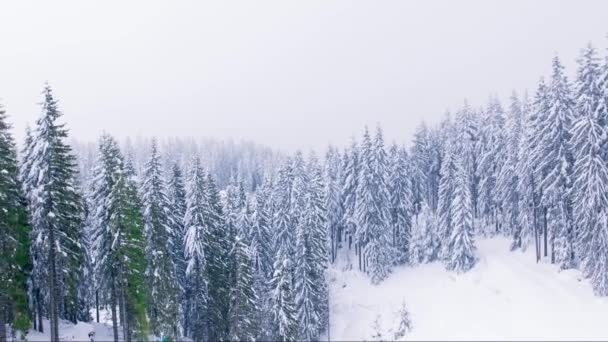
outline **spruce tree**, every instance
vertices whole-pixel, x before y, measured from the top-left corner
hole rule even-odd
[[[0,340],[8,340],[6,328],[7,326],[16,331],[21,331],[25,334],[29,328],[31,319],[27,299],[27,280],[32,267],[29,253],[29,236],[30,228],[27,223],[25,198],[21,195],[21,186],[18,176],[18,168],[15,142],[10,131],[11,127],[7,120],[5,109],[0,104],[0,209],[0,261]]]
[[[145,242],[143,231],[143,220],[135,184],[129,180],[129,175],[125,168],[123,159],[117,143],[111,136],[103,135],[100,140],[98,161],[93,172],[93,179],[89,206],[96,209],[90,211],[91,239],[91,246],[94,252],[96,288],[104,297],[109,298],[113,324],[114,339],[119,340],[118,321],[123,328],[123,338],[128,341],[145,337],[147,333],[147,321],[146,314],[147,294],[144,275],[146,265],[144,252]]]
[[[205,277],[205,267],[209,246],[208,238],[210,229],[208,215],[210,209],[206,191],[205,176],[200,164],[199,158],[195,158],[192,163],[188,184],[188,189],[184,222],[185,234],[183,247],[187,265],[185,270],[184,289],[185,304],[183,302],[184,314],[184,330],[187,336],[196,341],[206,339],[205,322],[208,298],[207,284]]]
[[[513,248],[521,247],[521,229],[519,220],[519,208],[520,196],[517,185],[519,182],[519,176],[517,172],[517,166],[519,162],[520,154],[520,144],[523,132],[522,119],[522,105],[517,94],[513,92],[506,123],[507,132],[506,135],[506,156],[505,163],[501,169],[497,179],[497,188],[499,201],[502,203],[504,216],[503,221],[505,227],[503,231],[513,238]]]
[[[208,247],[206,255],[206,270],[205,272],[208,284],[208,325],[207,330],[209,340],[215,340],[228,339],[230,324],[228,317],[229,312],[231,280],[230,257],[231,246],[230,235],[225,222],[220,198],[214,178],[208,173],[206,177],[206,192],[208,200],[208,204],[207,211],[205,215],[208,227],[207,234]]]
[[[473,213],[470,195],[470,187],[468,183],[467,173],[460,159],[457,163],[456,185],[452,202],[453,214],[453,228],[448,242],[449,250],[446,260],[446,269],[458,272],[465,272],[471,269],[474,265],[476,261],[476,248],[474,242],[474,233],[472,223],[473,217]]]
[[[178,286],[175,272],[176,268],[173,261],[173,252],[174,244],[170,223],[168,202],[165,185],[162,175],[162,167],[155,139],[151,146],[150,157],[144,168],[143,181],[141,188],[146,239],[146,248],[147,266],[146,275],[150,293],[149,310],[150,323],[154,333],[159,336],[166,336],[171,337],[175,336],[178,310],[177,304]]]
[[[230,328],[229,339],[236,341],[254,341],[257,335],[256,314],[258,309],[257,304],[258,304],[257,297],[254,286],[253,269],[253,265],[250,248],[245,242],[240,232],[237,232],[236,240],[232,248],[232,254],[234,254],[236,262],[235,273],[235,281],[232,285],[230,296],[230,310],[229,314]]]
[[[571,204],[569,196],[570,182],[570,175],[572,167],[572,158],[570,142],[572,121],[574,117],[573,109],[574,105],[570,91],[570,86],[564,74],[564,69],[559,60],[556,56],[553,60],[553,70],[550,84],[547,90],[547,108],[539,123],[539,138],[534,155],[541,175],[540,184],[542,191],[542,203],[546,211],[544,218],[547,222],[547,227],[552,230],[547,232],[546,237],[550,236],[551,252],[551,261],[559,264],[561,268],[570,268],[574,266],[573,234],[571,211]]]
[[[51,330],[51,339],[55,340],[59,339],[58,323],[60,317],[75,321],[77,316],[77,290],[81,266],[83,259],[81,237],[83,205],[81,197],[76,191],[76,161],[71,149],[65,142],[68,132],[64,125],[57,122],[62,114],[59,110],[50,86],[46,85],[43,91],[42,115],[36,122],[36,126],[32,141],[30,163],[26,166],[25,187],[29,189],[30,221],[32,225],[32,236],[33,276],[36,288],[35,298],[39,304],[46,297]]]
[[[608,295],[608,265],[605,257],[601,255],[608,249],[608,240],[605,232],[607,228],[606,211],[608,204],[608,197],[605,192],[608,185],[608,168],[601,149],[608,137],[607,133],[601,122],[599,75],[599,63],[594,50],[590,45],[582,52],[576,86],[577,90],[576,105],[578,116],[573,125],[571,143],[572,151],[576,151],[573,172],[572,198],[574,218],[577,231],[575,249],[584,274],[590,278],[595,292],[600,295]]]
[[[169,180],[167,185],[168,193],[167,192],[169,211],[169,218],[171,226],[172,236],[172,241],[174,242],[173,259],[176,269],[176,276],[179,287],[179,320],[180,330],[183,330],[183,324],[185,312],[184,304],[185,302],[185,277],[186,263],[183,249],[185,229],[184,226],[184,220],[186,209],[186,193],[181,169],[177,162],[174,162],[171,168]]]
[[[408,158],[406,149],[400,148],[393,144],[390,150],[390,163],[389,186],[391,209],[392,239],[393,248],[397,251],[396,261],[403,264],[408,262],[411,232],[412,208],[412,202],[411,186],[408,171]]]
[[[357,203],[358,229],[356,233],[356,241],[362,252],[364,262],[363,269],[370,275],[372,282],[376,284],[387,277],[394,259],[394,253],[390,245],[390,218],[388,189],[386,180],[387,172],[387,158],[381,129],[378,127],[373,144],[366,127],[363,138],[361,158],[361,170],[357,192]]]

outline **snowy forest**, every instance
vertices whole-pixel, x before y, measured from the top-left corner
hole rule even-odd
[[[580,269],[596,296],[608,296],[608,58],[590,45],[582,49],[571,79],[557,56],[551,61],[551,74],[541,78],[534,92],[515,92],[505,101],[493,95],[484,106],[465,102],[438,123],[420,123],[411,143],[402,146],[385,141],[381,125],[364,127],[347,147],[328,146],[327,151],[284,153],[257,144],[181,138],[120,140],[106,133],[93,142],[76,142],[69,137],[69,113],[62,114],[60,102],[48,83],[43,87],[40,118],[26,132],[24,142],[16,142],[11,129],[9,110],[0,110],[0,341],[26,339],[28,331],[46,332],[52,341],[60,340],[60,322],[100,322],[100,311],[110,316],[113,341],[155,340],[314,341],[331,337],[330,280],[327,273],[341,256],[376,285],[388,279],[393,269],[440,261],[447,271],[460,276],[475,268],[479,259],[476,240],[500,235],[509,239],[512,254],[534,249],[535,261],[555,264],[559,270]]]

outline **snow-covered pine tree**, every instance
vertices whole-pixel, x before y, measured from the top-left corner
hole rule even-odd
[[[274,256],[272,243],[271,210],[272,201],[271,196],[272,184],[270,179],[266,178],[262,184],[257,187],[255,195],[251,234],[251,243],[252,257],[254,264],[254,287],[257,297],[256,308],[257,306],[256,318],[257,332],[255,340],[267,340],[271,339],[270,315],[270,293],[269,284],[272,277]]]
[[[415,264],[431,262],[438,258],[439,250],[440,247],[437,232],[438,220],[435,214],[427,205],[424,201],[417,220],[412,225],[412,233],[410,247],[410,263]]]
[[[145,256],[143,252],[145,245],[143,230],[143,220],[135,186],[129,179],[124,167],[124,162],[117,143],[111,136],[103,135],[100,140],[98,157],[94,167],[91,192],[89,199],[89,207],[95,209],[90,211],[88,221],[91,227],[91,244],[93,253],[96,288],[103,297],[109,298],[113,324],[114,339],[119,340],[118,321],[122,327],[124,339],[129,341],[133,338],[139,339],[147,335],[147,319],[145,313],[146,299],[146,288],[143,276],[145,269]]]
[[[526,93],[522,102],[522,132],[518,146],[518,153],[517,164],[514,168],[518,178],[516,186],[519,197],[517,224],[517,229],[513,231],[513,241],[510,249],[520,248],[524,251],[527,247],[530,239],[534,233],[538,233],[536,224],[538,200],[537,187],[537,180],[535,177],[532,155],[535,130],[535,118],[532,114],[528,98]],[[535,244],[537,248],[539,240],[535,238]]]
[[[342,205],[343,211],[342,225],[344,230],[343,234],[338,234],[338,243],[342,241],[342,238],[348,242],[348,248],[350,250],[357,227],[357,215],[356,211],[357,193],[360,169],[360,152],[356,140],[353,138],[349,149],[344,153],[343,160],[342,185],[340,201]]]
[[[453,229],[453,222],[454,215],[453,200],[455,195],[457,179],[456,180],[457,168],[456,164],[458,156],[457,146],[457,142],[454,135],[456,132],[449,126],[446,134],[446,141],[444,145],[443,157],[440,174],[439,193],[437,212],[438,220],[438,235],[441,248],[439,258],[446,261],[451,256],[449,255],[450,249],[449,242]]]
[[[373,143],[366,128],[364,133],[361,154],[361,169],[357,191],[357,210],[358,228],[355,236],[356,242],[361,249],[364,261],[363,270],[370,275],[373,283],[377,284],[388,276],[394,259],[394,253],[390,244],[390,213],[389,209],[390,203],[388,189],[386,180],[387,176],[387,157],[383,140],[382,129],[378,127]]]
[[[231,252],[234,256],[236,265],[234,270],[235,275],[230,294],[229,318],[230,326],[229,339],[236,341],[255,341],[258,327],[256,318],[258,301],[254,286],[253,269],[253,265],[250,247],[245,243],[244,239],[241,235],[243,231],[237,231],[236,239]]]
[[[341,181],[341,158],[336,148],[329,146],[325,158],[325,206],[327,215],[326,222],[326,230],[329,236],[329,241],[331,261],[335,261],[339,244],[343,220],[343,204],[340,202],[342,186]]]
[[[325,212],[323,194],[322,172],[315,155],[311,154],[307,168],[308,179],[304,202],[305,207],[297,227],[296,244],[295,275],[295,301],[299,326],[299,339],[309,341],[318,339],[327,315],[327,282],[325,276],[328,261],[327,252],[327,239],[325,229]]]
[[[183,222],[185,230],[183,249],[187,267],[185,271],[184,288],[185,303],[183,303],[184,313],[184,334],[196,341],[206,339],[206,326],[207,298],[208,294],[205,273],[206,256],[209,246],[207,241],[208,233],[208,227],[205,215],[209,210],[205,181],[205,176],[200,164],[200,159],[196,156],[192,163],[189,177],[185,216]]]
[[[274,272],[271,285],[272,287],[272,309],[274,332],[273,340],[280,341],[295,341],[298,337],[298,325],[294,302],[294,293],[291,278],[291,270],[294,267],[290,265],[291,259],[287,252],[286,244],[279,244],[275,259]]]
[[[411,170],[414,213],[416,220],[422,208],[422,203],[425,199],[427,176],[430,163],[428,149],[428,128],[424,122],[418,126],[414,135],[414,139],[411,153]]]
[[[608,168],[602,154],[602,147],[606,142],[608,135],[601,122],[601,110],[599,105],[601,93],[600,87],[599,62],[594,49],[590,45],[583,51],[579,64],[578,76],[576,85],[577,91],[576,105],[578,116],[573,125],[571,144],[575,159],[572,177],[573,178],[572,197],[574,220],[577,231],[575,249],[583,273],[590,278],[595,292],[600,295],[608,295],[608,258],[603,255],[608,251],[607,220],[608,197],[606,192],[608,185]]]
[[[572,159],[570,143],[572,121],[574,117],[574,106],[569,84],[558,56],[553,58],[553,70],[550,84],[547,90],[548,104],[547,112],[539,118],[539,140],[534,151],[535,161],[541,174],[540,185],[542,189],[542,203],[545,209],[544,215],[549,229],[550,242],[552,250],[551,261],[559,264],[561,268],[570,268],[574,266],[573,230],[571,212],[571,204],[569,196],[570,186],[570,175],[572,167]]]
[[[179,287],[179,318],[178,323],[180,326],[179,330],[182,331],[183,329],[182,325],[184,320],[185,309],[182,304],[185,303],[184,297],[185,277],[186,263],[183,249],[185,229],[184,226],[184,220],[186,209],[186,194],[182,172],[180,167],[177,162],[174,162],[171,168],[170,174],[167,186],[167,194],[169,210],[169,218],[171,226],[172,238],[175,248],[171,251],[173,254],[173,261],[176,267],[176,276]]]
[[[0,209],[0,261],[0,340],[9,341],[6,329],[7,325],[12,330],[26,332],[30,327],[31,320],[27,296],[27,281],[31,266],[29,251],[29,238],[30,228],[27,223],[26,201],[21,192],[21,184],[18,178],[19,169],[17,163],[16,145],[10,131],[11,127],[7,120],[7,115],[4,109],[0,104]]]
[[[406,149],[397,147],[394,143],[390,149],[390,164],[389,187],[391,208],[392,240],[393,247],[397,254],[395,260],[401,264],[407,263],[409,258],[409,249],[411,233],[412,215],[412,201],[411,186],[408,171],[408,158]]]
[[[505,113],[501,104],[497,98],[491,98],[483,117],[485,125],[482,133],[481,158],[478,170],[480,179],[479,188],[479,202],[478,204],[481,216],[485,217],[486,233],[492,234],[501,232],[503,220],[502,217],[502,204],[498,197],[497,184],[497,180],[506,161]]]
[[[79,272],[82,261],[81,237],[83,204],[81,197],[76,191],[75,183],[77,176],[76,161],[69,145],[65,143],[68,132],[64,125],[56,122],[62,115],[58,108],[50,85],[45,85],[43,92],[42,116],[36,121],[36,127],[33,135],[30,159],[31,163],[24,168],[29,172],[25,177],[26,189],[29,189],[30,221],[32,225],[32,237],[33,275],[36,285],[36,297],[39,304],[45,297],[48,308],[47,312],[51,323],[51,339],[55,340],[59,339],[58,322],[60,317],[75,321],[77,316],[77,291]]]
[[[206,256],[206,271],[208,295],[208,324],[207,331],[209,340],[221,340],[228,339],[229,330],[230,326],[228,317],[230,301],[230,290],[231,286],[230,279],[231,272],[228,272],[230,265],[230,249],[234,242],[230,240],[230,236],[224,220],[225,216],[223,212],[219,193],[217,189],[216,183],[212,175],[207,172],[206,181],[206,192],[208,200],[208,207],[205,216],[208,225],[207,236],[208,246]]]
[[[166,189],[162,174],[162,166],[155,139],[153,140],[151,146],[149,159],[145,166],[143,173],[143,182],[141,186],[141,190],[144,209],[144,223],[146,238],[146,246],[147,266],[146,275],[150,293],[149,306],[148,310],[152,329],[156,335],[174,337],[176,332],[178,309],[177,305],[178,285],[175,272],[176,268],[172,259],[174,244],[169,217],[169,211]]]
[[[452,219],[453,223],[453,228],[448,243],[449,249],[449,253],[446,259],[446,269],[458,272],[465,272],[471,269],[474,265],[477,259],[476,254],[476,248],[474,242],[474,233],[472,224],[473,216],[473,210],[471,202],[470,189],[468,181],[467,173],[459,158],[456,163],[457,174],[455,175],[456,181],[452,203],[453,215]]]
[[[474,218],[478,218],[477,201],[478,203],[479,181],[478,170],[480,159],[479,153],[480,145],[479,141],[480,129],[479,117],[476,112],[470,106],[466,99],[463,106],[458,112],[456,116],[456,125],[459,132],[461,141],[459,141],[462,159],[469,178],[469,183],[471,186],[471,197],[474,210]]]
[[[504,227],[503,232],[513,238],[513,248],[521,247],[521,228],[519,220],[519,208],[520,196],[518,191],[519,175],[516,173],[520,155],[520,144],[523,132],[522,109],[522,105],[517,94],[513,92],[511,97],[509,110],[507,114],[506,127],[506,152],[505,163],[500,170],[498,175],[496,187],[499,201],[502,205]]]

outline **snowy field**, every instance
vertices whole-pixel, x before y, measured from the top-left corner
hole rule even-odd
[[[393,330],[397,323],[395,314],[404,300],[408,306],[413,329],[403,340],[608,340],[608,298],[594,297],[590,283],[581,278],[580,272],[572,270],[557,272],[557,268],[550,264],[536,264],[533,248],[525,253],[509,251],[509,242],[503,238],[481,239],[477,243],[480,260],[473,270],[461,275],[447,272],[440,263],[425,264],[412,268],[404,267],[396,268],[387,280],[376,286],[372,285],[366,276],[357,271],[343,271],[346,260],[340,260],[330,274],[331,340],[370,340],[374,332],[373,323],[379,317],[383,340],[393,340]]]

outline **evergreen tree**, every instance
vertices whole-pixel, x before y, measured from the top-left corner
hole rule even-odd
[[[502,213],[502,204],[498,196],[497,185],[498,178],[501,173],[506,161],[505,113],[502,106],[497,98],[492,98],[484,115],[485,129],[482,134],[481,157],[479,168],[478,170],[480,179],[479,190],[479,205],[480,214],[485,217],[485,221],[488,228],[494,223],[494,229],[486,232],[490,234],[501,232],[501,226],[503,222]]]
[[[607,259],[601,254],[608,250],[606,211],[608,204],[608,197],[605,192],[608,185],[608,168],[602,154],[602,147],[608,137],[607,133],[601,123],[599,106],[600,98],[598,61],[593,48],[589,46],[583,53],[580,62],[577,84],[577,99],[576,104],[578,115],[572,130],[572,150],[576,152],[572,178],[574,183],[572,188],[574,220],[577,228],[576,245],[576,252],[584,274],[590,277],[595,292],[600,295],[608,295],[608,268]]]
[[[472,268],[476,261],[476,249],[474,243],[474,235],[472,223],[472,208],[470,196],[470,187],[468,183],[467,173],[460,161],[457,164],[456,186],[452,202],[453,214],[453,229],[448,243],[449,247],[449,255],[447,256],[446,267],[449,270],[453,270],[457,272],[465,272]]]
[[[176,267],[176,276],[179,287],[179,318],[179,325],[183,325],[184,317],[186,309],[183,304],[185,304],[185,280],[186,262],[183,249],[185,229],[184,224],[184,220],[186,209],[186,193],[181,169],[175,161],[171,168],[170,177],[167,185],[168,193],[167,192],[169,211],[169,218],[171,226],[172,238],[175,248],[171,251],[173,254],[173,261]],[[180,330],[184,331],[182,326]]]
[[[95,167],[89,206],[96,209],[91,211],[89,220],[91,227],[91,245],[94,252],[94,269],[97,289],[105,297],[109,298],[113,324],[114,340],[119,340],[118,321],[122,326],[124,339],[129,340],[146,336],[147,330],[147,321],[145,313],[146,303],[146,287],[143,275],[145,271],[145,256],[143,252],[145,245],[143,233],[143,219],[140,212],[141,208],[137,196],[135,184],[131,183],[125,170],[122,156],[115,140],[105,134],[100,140],[98,160]]]
[[[273,290],[272,299],[272,304],[273,324],[275,328],[275,335],[272,340],[281,341],[293,341],[297,340],[298,332],[298,323],[296,319],[296,314],[295,310],[293,289],[291,283],[291,278],[290,271],[292,268],[289,257],[286,253],[286,249],[284,245],[280,245],[278,250],[274,267],[274,273],[271,286]]]
[[[348,246],[350,250],[357,227],[357,215],[356,211],[357,195],[357,191],[359,179],[360,167],[360,153],[359,148],[355,140],[353,138],[350,148],[345,152],[343,160],[343,165],[341,200],[343,211],[342,225],[344,230],[344,237],[345,241],[348,240]],[[338,234],[338,244],[341,240],[343,234]]]
[[[230,256],[231,246],[235,243],[230,241],[230,235],[225,222],[220,198],[215,181],[208,172],[206,182],[206,192],[208,200],[208,209],[206,214],[206,218],[208,226],[207,235],[208,246],[206,257],[206,276],[208,284],[208,338],[211,340],[217,340],[228,339],[229,331],[229,314],[231,279],[232,273],[230,267]]]
[[[408,263],[411,230],[412,202],[411,186],[408,171],[408,158],[406,149],[397,147],[394,143],[390,150],[390,165],[389,186],[391,209],[391,220],[393,236],[392,241],[393,247],[397,252],[396,260],[400,263]]]
[[[141,188],[143,204],[144,223],[146,238],[146,246],[147,266],[146,275],[150,293],[149,310],[150,322],[154,333],[159,336],[175,337],[178,310],[177,306],[178,286],[175,272],[176,268],[173,261],[173,252],[174,248],[173,233],[170,226],[168,201],[165,186],[162,175],[162,167],[155,139],[151,146],[150,158],[145,166]]]
[[[340,202],[342,185],[341,182],[341,164],[340,155],[334,147],[330,146],[326,154],[325,163],[325,206],[327,214],[326,229],[329,235],[330,243],[330,250],[331,262],[335,261],[339,244],[342,227],[343,209],[342,203]]]
[[[507,130],[506,137],[506,158],[505,163],[501,169],[497,181],[498,199],[503,206],[504,220],[505,227],[504,232],[513,238],[513,248],[521,247],[521,228],[519,220],[520,215],[519,210],[520,196],[517,185],[519,184],[519,176],[517,173],[517,167],[519,163],[520,153],[520,144],[523,132],[522,119],[522,104],[517,95],[514,91],[511,97],[510,109],[508,113],[506,126]]]
[[[0,340],[8,341],[6,327],[26,333],[30,326],[30,316],[27,298],[27,279],[31,270],[31,264],[29,252],[29,236],[30,228],[27,223],[25,199],[21,196],[21,186],[18,176],[18,169],[15,143],[10,131],[11,127],[7,120],[5,109],[0,105],[0,209],[0,261]]]
[[[210,210],[206,191],[205,176],[201,167],[199,158],[195,158],[192,164],[188,185],[187,203],[184,220],[185,233],[184,240],[184,253],[187,264],[184,281],[185,285],[184,322],[184,330],[186,335],[197,341],[205,339],[205,315],[207,311],[208,294],[205,273],[206,255],[210,246],[207,240],[209,233],[208,218],[204,217]]]
[[[230,325],[230,331],[229,336],[230,340],[239,341],[254,341],[257,334],[256,317],[257,310],[260,309],[256,305],[258,302],[254,286],[253,271],[253,264],[249,247],[245,242],[239,231],[233,246],[232,254],[234,254],[236,262],[235,275],[235,282],[231,288],[230,299],[230,311],[229,315]]]
[[[542,203],[545,209],[544,218],[547,222],[547,228],[551,229],[544,236],[551,236],[550,241],[552,249],[551,261],[559,264],[561,268],[569,268],[574,267],[573,232],[570,200],[568,194],[570,186],[570,176],[572,165],[572,159],[570,143],[572,121],[574,116],[573,109],[574,105],[571,97],[569,84],[563,72],[563,67],[556,56],[553,60],[553,70],[551,83],[547,90],[547,107],[539,123],[539,140],[534,151],[535,161],[541,174],[540,185],[542,189]],[[545,110],[542,106],[540,110]]]
[[[56,122],[62,115],[58,108],[50,86],[46,85],[43,91],[42,115],[37,121],[30,151],[30,163],[26,166],[25,187],[29,189],[30,221],[32,225],[32,235],[33,277],[36,288],[35,298],[39,304],[46,297],[47,311],[51,324],[51,339],[55,340],[59,339],[58,322],[60,317],[76,321],[77,314],[77,290],[83,257],[81,240],[82,218],[83,209],[81,196],[76,192],[76,161],[69,145],[65,143],[68,132],[64,125]]]
[[[378,127],[373,144],[366,128],[363,139],[361,158],[361,169],[357,191],[357,202],[358,228],[355,236],[357,244],[361,249],[364,259],[363,269],[371,276],[372,282],[376,284],[388,276],[394,256],[390,243],[390,219],[388,187],[386,182],[387,168],[386,152],[384,148],[382,130]]]
[[[437,234],[438,219],[425,202],[422,206],[417,220],[412,224],[412,231],[410,253],[410,263],[415,264],[431,262],[437,259],[439,252],[439,238]]]
[[[441,248],[439,258],[446,260],[449,256],[449,246],[448,242],[453,230],[453,218],[454,214],[453,201],[455,195],[457,178],[456,180],[456,161],[457,155],[455,139],[448,134],[440,174],[439,193],[437,215],[439,220],[438,225],[438,232]]]
[[[513,241],[510,249],[522,248],[520,249],[525,250],[533,233],[537,232],[536,225],[538,197],[537,191],[537,180],[535,177],[534,168],[532,155],[535,132],[534,128],[534,117],[531,116],[528,100],[526,95],[522,104],[523,128],[519,143],[517,163],[515,167],[515,172],[518,177],[516,186],[519,197],[519,205],[516,229],[513,232]],[[536,245],[539,240],[535,240]]]

